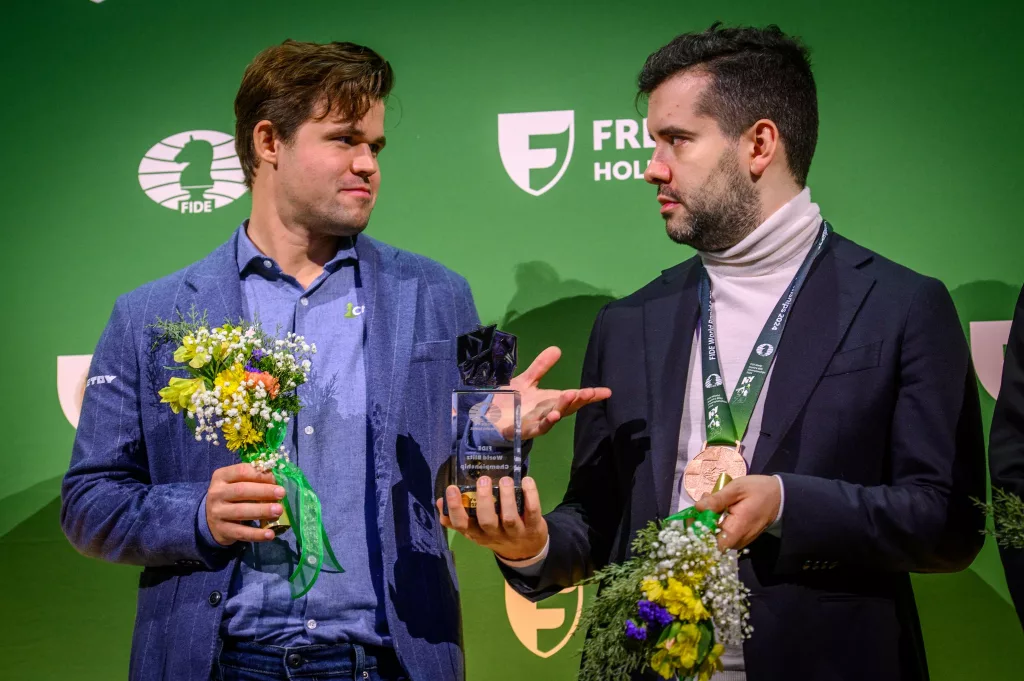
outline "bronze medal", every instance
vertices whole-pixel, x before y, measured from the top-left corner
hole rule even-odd
[[[683,487],[695,502],[713,491],[717,482],[723,473],[734,479],[747,475],[747,468],[746,463],[740,451],[737,447],[721,445],[711,445],[706,447],[687,464],[683,477]]]

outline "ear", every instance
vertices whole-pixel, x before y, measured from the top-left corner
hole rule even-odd
[[[261,120],[255,126],[253,132],[253,143],[256,155],[261,163],[267,163],[276,167],[278,161],[278,157],[281,141],[274,128],[273,124],[268,120]]]
[[[749,167],[750,173],[756,177],[761,177],[774,160],[784,154],[782,147],[778,128],[775,123],[767,119],[763,119],[756,122],[747,132],[745,136],[750,148]]]

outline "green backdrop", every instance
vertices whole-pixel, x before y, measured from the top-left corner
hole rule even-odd
[[[973,347],[978,364],[998,368],[1004,325],[969,325],[1009,319],[1024,273],[1018,203],[1024,181],[1019,76],[1024,65],[1019,36],[1024,10],[1012,2],[827,3],[792,0],[676,3],[568,2],[465,3],[230,0],[159,2],[55,0],[5,3],[0,13],[0,128],[6,137],[0,179],[7,294],[3,296],[3,411],[6,421],[1,523],[0,678],[107,679],[125,676],[138,569],[81,558],[59,530],[59,487],[75,433],[70,422],[83,371],[73,358],[61,360],[67,416],[58,397],[58,358],[91,353],[117,295],[196,260],[227,238],[249,210],[249,195],[238,192],[236,164],[222,139],[233,132],[232,101],[244,67],[258,50],[289,37],[314,41],[349,40],[371,45],[393,62],[398,84],[389,108],[382,192],[369,232],[393,244],[431,256],[469,277],[482,318],[502,322],[522,339],[524,358],[553,343],[566,350],[550,384],[574,384],[593,315],[606,300],[629,293],[691,253],[667,240],[651,187],[632,177],[651,151],[615,138],[643,122],[633,107],[634,78],[646,55],[680,32],[704,28],[712,22],[777,24],[811,44],[819,90],[822,133],[810,179],[814,197],[840,232],[901,263],[942,279],[954,294],[967,333],[988,340]],[[453,541],[463,592],[469,679],[574,679],[579,639],[559,647],[571,630],[580,595],[567,592],[534,609],[513,598],[506,610],[504,586],[488,554],[458,538]],[[969,571],[914,578],[933,679],[1020,679],[1024,644],[991,542]],[[548,508],[564,490],[570,455],[571,423],[538,443],[532,462]],[[498,114],[563,111],[553,134],[515,138],[525,118],[510,118],[507,171],[498,144]],[[184,164],[209,165],[211,184],[192,212],[174,208]],[[981,396],[986,419],[992,415],[992,370]],[[611,137],[594,145],[594,122]],[[189,131],[200,143],[186,153]]]

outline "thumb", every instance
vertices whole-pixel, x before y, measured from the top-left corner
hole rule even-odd
[[[731,483],[725,486],[722,490],[714,494],[704,496],[696,505],[698,511],[712,510],[713,512],[721,514],[730,506],[737,502],[741,497],[741,486]]]

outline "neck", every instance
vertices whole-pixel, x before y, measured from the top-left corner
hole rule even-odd
[[[811,201],[810,190],[806,188],[775,209],[768,218],[737,244],[723,251],[699,253],[706,267],[716,274],[728,276],[756,276],[769,274],[803,257],[812,245],[821,223],[820,208]]]
[[[292,276],[304,286],[308,286],[322,271],[324,265],[337,253],[339,237],[313,232],[306,226],[283,215],[274,197],[274,193],[254,184],[252,195],[252,209],[246,232],[249,238],[260,252],[274,260],[285,274]]]

